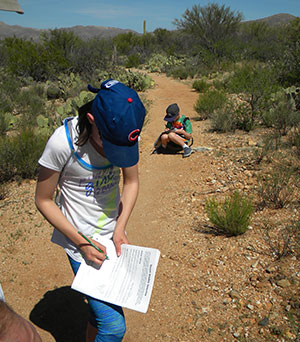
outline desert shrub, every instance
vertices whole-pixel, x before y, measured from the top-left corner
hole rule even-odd
[[[223,107],[224,107],[227,101],[227,97],[225,93],[215,90],[210,90],[203,94],[200,94],[198,98],[194,107],[194,108],[199,115],[200,119],[204,120],[208,118],[214,111]]]
[[[10,122],[9,122],[7,114],[0,110],[0,136],[2,136],[8,131],[10,126]]]
[[[255,163],[259,164],[260,163],[265,159],[271,157],[274,151],[276,151],[278,147],[277,138],[274,134],[267,134],[263,139],[262,143],[260,148],[259,148],[254,151],[254,159]]]
[[[300,127],[298,126],[292,133],[289,139],[290,143],[294,148],[294,150],[299,159],[300,157]]]
[[[8,193],[8,190],[6,184],[0,184],[0,200],[4,200],[6,197]]]
[[[12,111],[14,107],[15,95],[18,94],[21,84],[20,80],[16,77],[8,73],[5,69],[1,68],[0,71],[0,96],[1,110],[4,112],[10,112]]]
[[[216,79],[212,81],[212,83],[215,89],[220,91],[223,90],[223,92],[226,88],[226,83],[225,81],[221,81],[221,80]]]
[[[204,93],[210,88],[210,83],[209,85],[206,81],[202,80],[195,80],[192,85],[192,88],[199,92]]]
[[[289,129],[298,126],[300,122],[300,118],[299,114],[295,109],[295,104],[293,100],[289,99],[282,93],[278,94],[271,99],[272,102],[269,110],[265,111],[262,115],[262,120],[264,125],[271,128],[274,128],[279,136],[283,136],[286,135]]]
[[[170,68],[166,71],[166,75],[169,77],[174,77],[172,78],[183,80],[188,78],[189,77],[189,73],[186,67],[184,66],[172,66],[174,67]]]
[[[61,89],[57,86],[53,84],[54,85],[49,85],[46,91],[47,97],[47,99],[51,100],[52,99],[60,99],[58,98],[62,97],[62,93]]]
[[[295,254],[296,256],[300,256],[300,221],[299,219],[289,224],[283,225],[276,224],[276,230],[273,224],[269,223],[269,222],[264,224],[264,238],[270,250],[272,256],[277,260],[287,256]]]
[[[226,198],[223,202],[218,202],[214,199],[207,200],[205,206],[205,210],[207,214],[215,229],[219,232],[229,236],[236,236],[245,233],[248,229],[250,223],[250,219],[253,212],[253,207],[251,201],[241,194],[239,192],[235,191],[231,196]]]
[[[140,65],[141,61],[140,55],[138,54],[133,54],[129,56],[128,57],[125,65],[126,67],[127,68],[136,68]]]
[[[288,204],[291,200],[293,196],[293,189],[291,185],[292,181],[292,177],[294,172],[291,168],[285,167],[275,167],[272,171],[268,173],[258,177],[258,194],[259,200],[258,205],[258,209],[262,209],[265,207],[273,208],[277,209],[282,208]]]
[[[79,75],[71,72],[70,74],[62,74],[58,75],[55,81],[51,80],[46,82],[47,90],[46,95],[47,93],[48,98],[61,98],[65,100],[71,97],[77,96],[82,90],[86,90],[87,88],[86,82],[83,81]]]
[[[244,103],[236,104],[232,102],[227,102],[225,106],[224,106],[219,109],[217,109],[209,116],[210,120],[211,130],[214,131],[223,133],[226,132],[233,132],[237,129],[243,130],[249,132],[253,127],[253,125],[247,104]]]
[[[251,120],[254,121],[258,117],[261,112],[263,105],[270,95],[278,89],[278,84],[276,83],[276,79],[274,71],[268,67],[260,65],[247,64],[237,68],[235,72],[228,81],[228,87],[232,93],[238,94],[241,100],[248,103],[251,113]]]
[[[33,85],[33,86],[23,89],[16,96],[16,100],[15,105],[17,109],[22,115],[19,121],[22,126],[28,126],[35,125],[37,116],[45,113],[45,101],[46,101],[43,87],[39,85]]]
[[[47,138],[35,133],[33,129],[25,128],[16,136],[2,137],[0,140],[0,184],[16,178],[30,179],[36,176],[38,168],[38,164],[37,162],[42,153],[46,143]]]
[[[254,125],[254,123],[251,118],[251,114],[249,110],[249,105],[243,102],[242,102],[238,104],[237,104],[234,109],[234,122],[236,129],[239,129],[248,132],[253,129]]]
[[[117,68],[117,69],[107,72],[108,71],[103,72],[99,72],[97,75],[100,82],[104,81],[109,78],[112,78],[118,80],[123,83],[127,86],[137,91],[144,91],[149,88],[151,88],[154,84],[154,83],[151,77],[146,74],[129,70],[127,70],[123,68]]]
[[[151,72],[166,72],[167,69],[184,64],[184,59],[180,57],[177,57],[173,55],[167,56],[160,54],[153,54],[145,65],[145,69],[150,71]]]
[[[226,106],[224,107],[219,109],[214,112],[210,116],[210,122],[211,130],[217,132],[223,133],[228,132],[234,132],[236,128],[236,126],[234,120],[234,115],[231,107],[230,106]]]

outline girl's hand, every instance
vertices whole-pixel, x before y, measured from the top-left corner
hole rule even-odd
[[[88,242],[86,243],[80,244],[79,247],[84,254],[86,258],[87,259],[96,264],[101,265],[105,259],[106,257],[106,247],[98,242],[94,240],[90,240],[104,253],[101,253],[90,244]]]
[[[120,231],[120,232],[117,230],[116,229],[113,235],[113,241],[115,245],[116,251],[118,258],[121,254],[121,245],[124,244],[128,244],[129,242],[126,235],[124,231]]]

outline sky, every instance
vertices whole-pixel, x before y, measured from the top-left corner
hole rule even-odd
[[[10,25],[16,25],[41,29],[50,29],[66,27],[70,27],[78,25],[89,26],[87,25],[113,27],[125,29],[131,29],[140,33],[143,33],[144,21],[146,21],[146,32],[152,32],[158,28],[164,28],[170,30],[176,29],[173,23],[174,19],[181,19],[187,8],[191,10],[194,5],[206,6],[210,3],[215,3],[229,7],[231,11],[240,12],[244,15],[244,20],[253,20],[262,18],[281,13],[286,13],[300,17],[300,0],[252,0],[248,1],[240,0],[223,1],[215,0],[213,1],[179,0],[70,0],[17,0],[24,13],[23,15],[12,12],[0,11],[0,21]]]

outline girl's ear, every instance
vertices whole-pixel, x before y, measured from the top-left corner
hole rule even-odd
[[[94,116],[90,113],[88,111],[87,114],[86,113],[89,122],[91,123],[89,124],[94,124],[95,122]]]

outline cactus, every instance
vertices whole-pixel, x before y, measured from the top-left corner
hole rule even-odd
[[[62,120],[67,117],[70,116],[76,116],[77,114],[78,108],[79,108],[86,103],[90,101],[94,98],[94,94],[91,93],[87,91],[81,91],[79,95],[79,96],[73,98],[69,98],[64,105],[57,107],[57,112]]]
[[[293,105],[294,105],[296,110],[300,110],[300,87],[292,86],[290,87],[285,89],[284,91],[287,96],[287,97],[291,102],[292,100]]]

